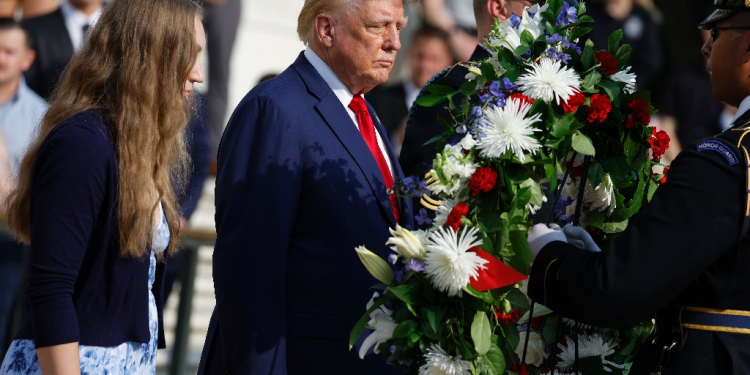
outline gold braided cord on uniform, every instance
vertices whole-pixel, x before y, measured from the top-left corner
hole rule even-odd
[[[699,330],[720,332],[737,333],[746,334],[750,334],[750,329],[742,328],[729,327],[715,326],[702,325],[683,323],[682,326],[686,328]]]
[[[746,200],[746,206],[745,217],[750,216],[750,156],[747,150],[743,144],[741,147],[744,153],[747,170],[746,177],[746,193],[748,194]],[[747,130],[742,136],[746,135],[750,130]]]
[[[726,310],[713,309],[701,307],[697,307],[685,306],[683,309],[687,311],[701,312],[705,313],[725,315],[744,316],[750,317],[750,311],[724,309]]]
[[[548,264],[545,271],[543,283],[544,291],[544,300],[543,305],[547,305],[547,282],[546,284],[547,276],[548,272],[552,264],[558,260],[559,259],[555,259],[548,263]]]
[[[733,131],[743,131],[743,134],[741,135],[737,145],[738,149],[740,146],[742,141],[747,134],[750,133],[750,129],[747,129],[746,126],[750,125],[750,121],[749,121],[744,124],[738,127],[731,129]]]

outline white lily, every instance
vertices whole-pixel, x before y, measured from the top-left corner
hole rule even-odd
[[[367,249],[363,245],[355,248],[356,251],[361,261],[372,276],[379,280],[387,285],[390,285],[395,277],[393,272],[389,265],[381,258],[376,254]]]
[[[419,237],[415,236],[412,232],[397,225],[395,230],[389,228],[392,237],[390,237],[386,243],[388,245],[394,245],[391,248],[403,256],[407,259],[415,259],[420,261],[424,261],[426,254],[423,243]]]
[[[393,332],[397,326],[392,317],[392,311],[381,305],[370,314],[370,319],[366,326],[374,331],[364,340],[359,352],[359,357],[363,359],[368,350],[374,345],[375,346],[374,351],[377,355],[379,352],[378,346],[392,338]],[[367,311],[374,305],[374,299],[380,296],[376,291],[367,305]]]

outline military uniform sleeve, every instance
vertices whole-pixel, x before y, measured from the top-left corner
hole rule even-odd
[[[745,198],[745,166],[741,162],[732,164],[729,156],[714,150],[697,151],[694,144],[682,152],[671,166],[668,182],[661,186],[644,212],[632,218],[628,229],[609,246],[599,253],[588,252],[562,242],[554,242],[545,246],[534,261],[530,277],[529,293],[537,302],[578,321],[599,326],[620,328],[631,327],[650,317],[661,307],[673,300],[692,282],[724,253],[731,248],[738,236],[744,213],[741,209]],[[736,148],[728,144],[729,148],[740,161],[742,157]]]

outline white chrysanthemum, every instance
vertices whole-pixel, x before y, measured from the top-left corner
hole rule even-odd
[[[537,140],[529,135],[541,130],[531,126],[539,121],[541,114],[537,114],[529,118],[526,117],[531,105],[523,102],[519,99],[514,98],[506,101],[505,108],[493,107],[485,110],[483,117],[486,126],[484,130],[485,136],[478,142],[477,147],[482,157],[495,158],[502,156],[508,150],[515,154],[522,163],[525,159],[524,150],[534,154],[541,146]]]
[[[611,215],[616,207],[616,197],[613,182],[609,174],[605,173],[603,180],[597,187],[593,188],[589,182],[586,182],[583,201],[583,208],[588,211],[602,211],[607,210],[607,216]],[[573,201],[566,209],[566,216],[571,218],[574,213],[579,191],[578,185],[580,180],[573,180],[570,176],[561,193],[562,198],[568,197]]]
[[[581,334],[578,344],[578,358],[584,358],[598,356],[600,357],[604,366],[605,372],[612,372],[611,366],[620,370],[624,367],[606,359],[606,356],[614,354],[614,348],[617,344],[610,340],[605,341],[598,332],[591,335]],[[557,364],[562,370],[571,367],[575,361],[575,343],[570,337],[566,337],[567,346],[557,343],[562,352],[557,356],[562,360]]]
[[[440,346],[439,344],[432,344],[431,348],[428,349],[428,354],[425,355],[426,360],[426,364],[419,368],[419,375],[471,375],[471,366],[470,362],[462,359],[461,355],[451,356],[446,353]]]
[[[434,287],[440,291],[446,293],[450,296],[460,296],[462,288],[469,284],[471,278],[478,278],[478,270],[487,268],[483,265],[488,262],[469,249],[482,244],[481,240],[477,239],[476,235],[478,228],[464,229],[459,236],[450,228],[439,228],[430,235],[426,248],[427,254],[425,262],[425,271],[429,276]]]
[[[628,73],[631,67],[627,67],[623,70],[619,71],[609,77],[612,81],[626,83],[626,87],[624,89],[625,94],[630,94],[635,91],[636,79],[636,75],[633,73]]]
[[[392,311],[381,305],[369,315],[370,319],[367,324],[367,327],[373,331],[364,341],[360,349],[359,355],[362,360],[368,351],[374,344],[374,351],[377,355],[379,352],[378,346],[383,343],[392,338],[393,332],[397,326],[392,317]],[[366,306],[368,311],[374,304],[374,299],[380,295],[376,292]]]
[[[580,79],[574,70],[561,65],[561,62],[548,58],[542,58],[539,63],[535,62],[530,64],[531,70],[517,79],[516,83],[523,94],[535,99],[551,102],[554,100],[558,105],[561,101],[567,101],[570,96],[574,94],[580,85]]]

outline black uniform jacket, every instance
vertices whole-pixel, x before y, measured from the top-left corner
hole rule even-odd
[[[430,139],[441,134],[446,130],[438,123],[438,116],[451,123],[451,117],[447,102],[434,107],[424,107],[414,103],[412,107],[412,112],[408,120],[399,161],[405,176],[415,175],[421,178],[431,169],[432,163],[437,153],[436,143],[425,145]],[[458,90],[466,81],[465,77],[469,70],[461,65],[457,65],[440,73],[431,79],[428,83],[448,86]],[[489,52],[479,44],[471,57],[471,61],[480,61],[490,56]],[[457,103],[461,100],[457,94],[453,100]],[[420,96],[427,94],[426,90],[422,89]]]
[[[667,181],[656,192],[651,202],[642,213],[632,219],[627,230],[600,253],[585,251],[563,242],[551,242],[542,249],[533,263],[529,285],[529,295],[536,301],[563,315],[584,323],[605,327],[628,328],[653,317],[656,311],[666,305],[690,306],[717,309],[750,310],[750,240],[737,242],[743,220],[746,195],[746,168],[743,153],[736,147],[743,132],[735,129],[750,121],[750,112],[745,112],[734,124],[733,128],[711,139],[722,143],[725,147],[717,147],[717,142],[707,146],[699,141],[683,150],[672,164]],[[666,375],[750,374],[750,335],[734,333],[688,330],[684,348],[668,364],[661,374]],[[742,142],[750,149],[750,134]]]

